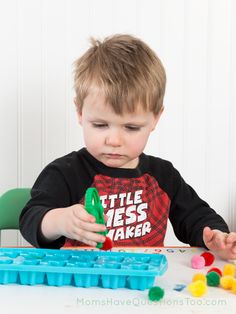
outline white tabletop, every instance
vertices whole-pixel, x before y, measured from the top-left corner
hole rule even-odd
[[[57,314],[64,313],[93,313],[93,312],[106,314],[119,313],[125,312],[129,314],[136,313],[205,313],[235,313],[236,303],[236,295],[219,287],[208,287],[208,293],[201,298],[192,297],[187,288],[180,292],[173,289],[178,284],[183,284],[188,285],[191,281],[194,274],[200,270],[192,270],[190,261],[192,256],[203,252],[203,249],[193,248],[174,247],[176,248],[137,248],[124,249],[129,252],[136,252],[158,253],[165,254],[168,260],[168,269],[164,275],[156,278],[155,285],[162,287],[165,291],[164,298],[158,302],[152,302],[148,300],[148,290],[143,291],[126,289],[106,289],[98,287],[92,288],[81,288],[69,286],[55,287],[43,285],[31,286],[26,286],[13,284],[7,285],[0,285],[0,313],[30,313],[34,314],[39,313],[53,313]],[[216,259],[213,265],[222,269],[226,262]],[[208,266],[200,271],[206,274],[208,269],[213,266]],[[115,251],[125,251],[120,248],[116,248]]]

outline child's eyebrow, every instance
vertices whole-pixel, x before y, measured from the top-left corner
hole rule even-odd
[[[144,126],[148,124],[148,120],[144,120],[140,121],[141,120],[133,121],[132,120],[130,121],[128,120],[121,123],[121,125],[125,126],[129,125],[136,126],[140,126],[138,127]],[[97,122],[98,123],[108,123],[106,124],[112,123],[108,120],[103,119],[105,118],[99,117],[89,117],[89,121],[93,123]]]
[[[90,122],[95,122],[108,123],[108,121],[101,118],[90,118],[90,120],[89,118]]]
[[[142,121],[128,121],[122,124],[125,125],[132,125],[139,126],[143,126],[149,123],[147,122],[149,121],[144,120]]]
[[[141,127],[147,125],[147,122],[145,121],[136,121],[138,122],[134,121],[127,121],[129,122],[125,122],[120,125],[125,126],[134,126]],[[90,122],[95,123],[95,122],[100,123],[109,124],[110,122],[106,120],[102,119],[90,119]]]

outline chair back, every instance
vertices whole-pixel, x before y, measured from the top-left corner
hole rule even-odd
[[[19,217],[21,212],[25,205],[31,197],[30,194],[31,189],[29,188],[17,188],[6,191],[0,198],[0,230],[11,229],[19,229]]]

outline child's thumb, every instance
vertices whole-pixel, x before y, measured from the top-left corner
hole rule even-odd
[[[214,235],[212,231],[209,227],[205,227],[203,230],[203,239],[205,243],[210,242],[212,240],[213,236]]]

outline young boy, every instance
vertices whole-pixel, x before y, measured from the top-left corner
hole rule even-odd
[[[73,152],[50,163],[39,176],[32,189],[32,197],[23,210],[20,219],[20,229],[26,240],[36,247],[58,248],[64,245],[87,245],[96,246],[97,242],[105,242],[105,237],[96,233],[109,228],[108,236],[113,240],[114,246],[163,246],[168,217],[172,224],[176,235],[179,240],[190,245],[207,247],[222,258],[236,258],[236,233],[230,233],[224,220],[209,207],[184,180],[170,162],[143,153],[150,133],[154,130],[163,111],[163,101],[166,81],[165,72],[161,62],[154,52],[142,41],[130,35],[116,35],[105,39],[103,42],[92,40],[92,47],[75,63],[75,86],[76,96],[75,101],[79,122],[82,126],[86,148]],[[84,197],[87,187],[97,187],[107,219],[106,227],[95,222],[95,218],[88,213],[84,207]]]

